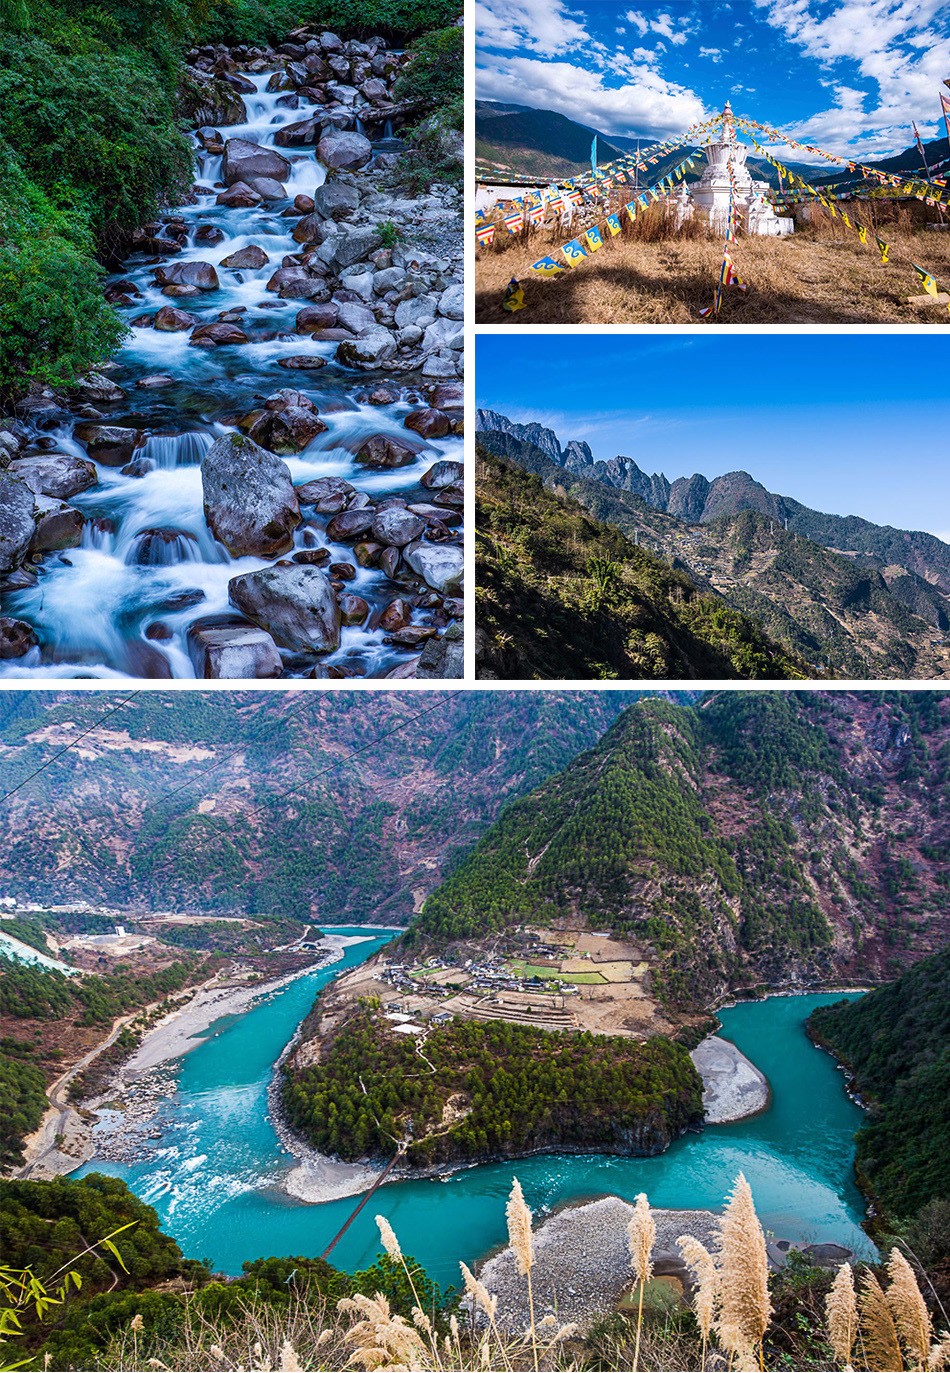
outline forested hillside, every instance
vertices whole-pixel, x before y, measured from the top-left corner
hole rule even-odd
[[[405,922],[442,874],[480,837],[505,800],[530,790],[595,742],[637,693],[366,694],[359,692],[286,696],[188,692],[169,695],[142,693],[115,714],[102,718],[123,696],[0,693],[0,767],[12,787],[25,782],[0,813],[0,878],[5,893],[27,902],[103,901],[134,909],[263,913],[335,922],[370,920]],[[44,770],[34,774],[99,720],[99,725]]]
[[[858,1001],[819,1008],[808,1022],[812,1034],[848,1066],[871,1117],[857,1136],[857,1170],[865,1185],[891,1216],[909,1217],[934,1198],[950,1200],[950,963],[950,947],[920,962],[896,981]]]
[[[429,32],[444,33],[458,19],[457,5],[441,0],[209,0],[5,0],[0,6],[0,150],[4,165],[0,207],[0,401],[9,400],[35,382],[65,385],[115,351],[126,330],[102,292],[102,263],[113,263],[129,248],[133,231],[190,191],[194,143],[185,133],[186,121],[209,96],[209,87],[197,90],[184,62],[191,45],[212,42],[255,44],[284,41],[294,28],[312,21],[352,38],[378,33],[405,46]],[[456,46],[423,37],[413,82],[419,118],[456,103],[460,120],[461,71],[450,57]],[[236,99],[226,76],[211,87],[213,100]]]
[[[481,431],[478,441],[493,455],[478,467],[478,501],[492,538],[478,542],[480,596],[489,613],[483,617],[480,660],[484,674],[513,678],[543,652],[545,662],[575,656],[593,630],[578,622],[590,577],[581,546],[572,563],[559,546],[569,502],[575,502],[603,525],[575,520],[575,539],[592,541],[591,559],[615,529],[624,535],[625,559],[660,560],[669,581],[740,614],[807,675],[857,679],[942,677],[950,664],[945,632],[950,626],[950,550],[931,536],[879,528],[862,520],[823,515],[770,493],[752,481],[694,478],[671,486],[662,476],[645,477],[627,458],[594,465],[561,453],[555,460],[556,437],[536,426],[511,426],[532,434],[532,441],[503,430]],[[535,475],[557,499],[535,500],[536,482],[519,471]],[[618,612],[612,638],[621,642],[624,624]],[[687,490],[699,484],[705,494],[692,501]],[[619,675],[652,675],[638,666]],[[714,676],[737,675],[721,665]],[[616,593],[609,609],[623,612]]]
[[[578,678],[666,679],[797,678],[807,676],[806,664],[770,640],[753,620],[697,586],[691,577],[592,517],[574,500],[547,492],[540,478],[526,475],[519,466],[480,450],[476,472],[477,643],[479,676],[491,678]]]
[[[529,796],[510,804],[471,855],[426,902],[414,930],[417,939],[443,941],[503,928],[511,921],[556,922],[562,915],[583,916],[595,926],[651,941],[654,991],[673,1006],[707,1004],[727,990],[759,984],[794,987],[839,976],[877,981],[942,945],[950,931],[946,905],[950,858],[946,837],[950,751],[950,702],[933,693],[723,693],[688,707],[651,699],[630,707],[596,747]]]

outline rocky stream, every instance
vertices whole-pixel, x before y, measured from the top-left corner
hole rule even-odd
[[[417,195],[403,187],[400,130],[419,115],[393,91],[408,58],[375,38],[361,43],[303,29],[278,49],[206,49],[189,54],[189,82],[196,127],[195,187],[182,204],[137,232],[131,254],[105,283],[106,295],[131,328],[120,353],[65,394],[35,388],[0,427],[0,676],[200,678],[461,676],[462,666],[462,262],[459,191],[436,183]]]

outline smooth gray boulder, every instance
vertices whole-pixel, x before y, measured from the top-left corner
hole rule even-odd
[[[295,651],[325,653],[339,648],[341,621],[340,607],[328,576],[319,568],[309,564],[283,563],[230,580],[229,599],[243,614],[269,632],[278,645]]]
[[[359,208],[360,196],[356,188],[340,182],[332,181],[323,184],[314,191],[313,196],[315,212],[324,218],[338,221],[350,219]]]
[[[219,281],[214,265],[203,261],[186,261],[157,268],[154,274],[156,283],[162,286],[175,285],[193,286],[200,291],[216,291],[219,287]]]
[[[139,440],[139,430],[127,427],[103,425],[95,423],[83,423],[76,426],[73,432],[73,437],[82,442],[86,448],[90,458],[105,465],[116,467],[122,467],[130,461],[135,448]]]
[[[61,501],[42,495],[34,495],[34,511],[36,522],[30,544],[30,553],[45,553],[79,546],[86,517],[77,509]]]
[[[460,588],[464,569],[464,558],[462,548],[452,544],[415,542],[403,550],[403,555],[411,568],[433,589],[443,594]]]
[[[374,539],[385,545],[402,547],[419,538],[425,531],[426,521],[403,507],[397,506],[390,506],[377,511],[370,528]]]
[[[344,229],[324,241],[318,250],[318,257],[333,271],[339,273],[343,268],[365,260],[382,245],[382,239],[375,229],[366,227],[351,229]]]
[[[397,341],[393,334],[388,330],[380,326],[374,329],[369,329],[358,338],[350,340],[345,340],[339,343],[336,356],[341,363],[367,367],[376,366],[392,357],[397,352]]]
[[[95,485],[99,478],[94,462],[68,454],[50,453],[46,454],[35,454],[14,460],[9,470],[24,481],[34,493],[60,499],[67,499]]]
[[[357,170],[367,165],[372,156],[372,145],[364,136],[355,132],[340,130],[328,131],[317,143],[317,159],[325,165],[340,170]]]
[[[291,163],[276,151],[243,139],[230,139],[226,142],[222,166],[222,179],[229,188],[240,182],[249,185],[254,178],[269,178],[281,183],[286,182],[290,175]]]
[[[7,471],[0,471],[0,571],[5,572],[15,568],[26,553],[32,539],[35,527],[34,510],[34,493],[23,480]]]
[[[204,512],[209,529],[233,556],[248,555],[271,558],[290,551],[293,546],[293,531],[300,522],[298,501],[287,467],[280,459],[243,434],[228,434],[217,439],[205,456],[202,465]]]
[[[222,615],[208,617],[194,622],[187,632],[187,647],[197,677],[204,679],[231,679],[248,680],[279,677],[282,673],[282,662],[277,647],[269,634],[259,626],[232,616]]]

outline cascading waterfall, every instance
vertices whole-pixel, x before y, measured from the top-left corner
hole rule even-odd
[[[459,437],[426,440],[416,462],[394,471],[365,471],[352,460],[359,443],[374,433],[407,439],[403,420],[423,402],[416,391],[385,378],[395,402],[370,406],[355,399],[371,379],[335,364],[336,342],[295,333],[295,316],[305,301],[280,298],[265,287],[286,256],[300,250],[291,237],[299,219],[285,212],[297,196],[311,196],[327,176],[312,147],[277,147],[274,136],[281,128],[320,113],[320,107],[266,89],[271,72],[252,75],[256,93],[245,96],[247,123],[223,127],[222,136],[276,149],[291,163],[285,198],[244,209],[217,205],[223,157],[198,149],[194,200],[168,216],[188,232],[181,251],[170,257],[132,256],[106,285],[123,295],[115,307],[132,327],[109,378],[121,386],[126,399],[94,409],[99,424],[137,431],[131,459],[113,465],[72,435],[76,421],[88,420],[88,409],[64,425],[62,413],[36,419],[35,450],[95,459],[98,482],[68,501],[86,517],[80,545],[49,554],[4,594],[3,613],[34,626],[40,645],[0,666],[2,676],[96,676],[193,677],[197,669],[189,651],[188,628],[199,618],[235,614],[227,593],[230,579],[271,565],[260,557],[232,557],[210,532],[204,517],[201,463],[216,437],[234,430],[239,418],[282,387],[302,391],[316,403],[326,428],[297,455],[281,455],[295,484],[338,475],[371,495],[430,501],[418,480],[437,460],[462,457]],[[408,651],[386,643],[377,615],[401,590],[377,567],[359,566],[344,587],[376,612],[361,625],[344,626],[339,649],[321,661],[320,672],[345,676],[383,676],[406,661]],[[166,307],[188,311],[202,323],[237,319],[250,341],[236,348],[191,345],[189,329],[168,332],[134,323]],[[218,290],[170,298],[153,279],[157,267],[193,262],[211,263],[218,275]],[[326,548],[329,564],[353,565],[354,546],[327,538],[324,519],[305,511],[294,536],[294,550]],[[267,255],[263,267],[226,268],[222,260],[253,244]],[[315,662],[291,658],[284,666],[287,674],[308,675]],[[279,365],[289,358],[315,361],[311,371],[298,360],[293,371]]]

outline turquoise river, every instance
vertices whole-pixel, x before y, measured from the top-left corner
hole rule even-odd
[[[853,1137],[863,1113],[846,1095],[843,1076],[830,1056],[811,1045],[802,1027],[813,1007],[840,998],[840,994],[810,994],[742,1004],[720,1012],[724,1036],[737,1044],[770,1079],[772,1103],[764,1113],[736,1125],[712,1126],[678,1140],[663,1155],[649,1159],[553,1155],[465,1169],[444,1180],[403,1181],[382,1187],[333,1251],[333,1262],[351,1271],[370,1264],[379,1252],[374,1214],[387,1215],[404,1247],[441,1283],[458,1282],[458,1261],[480,1259],[505,1237],[504,1205],[514,1172],[539,1217],[566,1203],[611,1192],[629,1198],[644,1190],[656,1207],[717,1208],[740,1169],[748,1177],[765,1230],[791,1240],[840,1242],[866,1255],[873,1251],[860,1226],[864,1203],[853,1179]],[[368,958],[389,938],[378,931],[371,940],[348,947],[342,961],[293,981],[243,1014],[219,1020],[179,1065],[177,1090],[156,1119],[162,1130],[150,1161],[128,1165],[91,1161],[80,1173],[99,1171],[121,1177],[153,1207],[189,1257],[210,1259],[217,1271],[240,1273],[242,1262],[265,1255],[318,1255],[355,1207],[355,1197],[314,1205],[291,1200],[279,1188],[280,1177],[292,1164],[268,1121],[267,1090],[274,1064],[321,987],[340,972]],[[356,935],[368,932],[340,927],[333,932]]]

